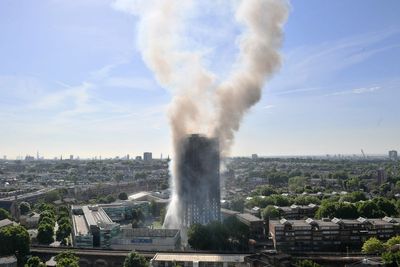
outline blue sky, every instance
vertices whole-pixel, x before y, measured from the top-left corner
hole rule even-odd
[[[74,154],[83,157],[102,156],[140,155],[144,151],[153,151],[156,156],[170,154],[170,133],[166,111],[172,96],[170,92],[160,87],[144,63],[137,48],[136,31],[137,17],[113,9],[111,0],[49,0],[37,1],[5,0],[0,3],[0,154],[12,157],[35,154],[38,149],[45,157]],[[248,155],[252,153],[263,155],[334,154],[359,154],[362,147],[366,153],[385,153],[390,149],[400,150],[400,62],[400,2],[396,0],[308,1],[292,0],[289,19],[285,27],[285,41],[282,49],[283,65],[276,75],[266,84],[262,100],[246,115],[232,150],[232,155]],[[234,22],[232,11],[224,4],[230,0],[202,1],[202,8],[190,15],[186,48],[204,50],[204,64],[223,79],[234,61],[237,50],[235,39],[242,29]]]

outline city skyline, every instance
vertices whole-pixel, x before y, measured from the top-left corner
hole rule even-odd
[[[46,158],[73,154],[85,158],[100,155],[105,158],[126,155],[142,155],[142,151],[152,151],[154,155],[172,154],[167,112],[172,93],[160,87],[141,59],[136,43],[136,17],[121,12],[115,1],[81,1],[77,3],[60,0],[49,0],[38,3],[0,2],[0,30],[1,34],[0,55],[4,62],[0,66],[0,122],[2,126],[0,133],[0,154],[12,158],[28,154],[35,155],[38,149]],[[346,154],[359,154],[362,148],[366,154],[386,154],[390,150],[400,150],[400,145],[396,136],[400,129],[397,102],[400,96],[398,62],[400,58],[400,21],[396,11],[400,6],[397,1],[389,1],[383,5],[373,1],[358,1],[324,4],[317,1],[292,2],[289,19],[285,27],[285,37],[282,52],[284,58],[281,69],[264,87],[262,100],[247,114],[237,135],[231,156],[244,156],[256,153],[262,156]],[[203,14],[192,14],[196,19],[190,21],[192,39],[186,45],[204,51],[208,67],[224,77],[236,55],[235,39],[242,29],[232,21],[232,13],[226,1],[219,1],[215,9],[206,8]]]

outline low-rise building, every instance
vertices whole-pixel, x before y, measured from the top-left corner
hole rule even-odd
[[[138,208],[145,204],[148,208],[148,202],[136,202],[133,204],[129,204],[125,203],[121,203],[106,205],[80,206],[72,206],[73,238],[73,242],[76,247],[117,249],[130,250],[145,250],[164,251],[180,249],[180,231],[171,229],[132,228],[130,224],[126,226],[122,226],[118,223],[113,221],[112,218],[119,220],[127,217],[134,207]]]
[[[367,219],[362,217],[353,220],[347,219],[341,219],[335,218],[331,220],[328,219],[316,220],[309,218],[305,220],[289,220],[285,219],[277,220],[271,220],[269,223],[270,236],[273,241],[275,249],[283,251],[293,252],[312,251],[336,251],[359,250],[364,242],[371,237],[376,237],[384,241],[400,233],[400,219],[386,217],[382,219]]]
[[[265,234],[264,220],[261,219],[253,215],[246,213],[238,213],[240,214],[236,214],[236,218],[241,222],[248,226],[249,228],[249,236],[250,238],[258,240],[265,239],[266,233]]]
[[[72,206],[73,238],[74,246],[79,247],[92,247],[109,248],[111,244],[111,239],[119,233],[119,224],[113,222],[107,214],[101,207],[95,206]]]
[[[14,256],[9,256],[5,257],[0,257],[0,267],[16,267],[18,266],[17,262],[17,258]]]
[[[123,221],[125,220],[129,220],[133,218],[133,211],[137,209],[139,209],[146,215],[148,215],[150,211],[150,202],[146,201],[123,201],[125,202],[106,204],[99,204],[98,206],[102,208],[105,211],[112,221],[117,222]]]
[[[157,253],[150,262],[151,267],[167,267],[174,266],[174,264],[182,266],[199,267],[246,267],[247,265],[244,260],[246,256],[249,256],[249,254],[225,254],[191,253],[178,253],[174,254],[166,253]]]
[[[20,218],[20,224],[27,228],[28,229],[32,229],[37,228],[38,224],[39,224],[40,214],[35,212],[31,212],[31,213],[25,215],[21,215]]]
[[[175,229],[161,229],[139,228],[133,228],[128,226],[126,227],[121,227],[120,233],[111,240],[111,249],[145,250],[154,251],[169,251],[176,250],[180,248],[180,231]]]

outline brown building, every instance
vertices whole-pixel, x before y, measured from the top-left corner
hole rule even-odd
[[[377,237],[378,239],[385,240],[400,233],[400,218],[394,218],[386,217],[382,219],[367,219],[362,217],[352,220],[335,218],[331,220],[327,219],[320,220],[316,220],[309,218],[305,220],[288,220],[284,219],[278,220],[270,220],[269,225],[270,235],[273,241],[275,249],[282,251],[292,252],[313,251],[333,251],[360,250],[364,241],[371,237]]]
[[[265,231],[264,222],[263,220],[253,215],[246,213],[238,213],[240,214],[236,214],[236,218],[243,223],[249,227],[250,238],[252,239],[259,240],[265,239],[266,235]]]

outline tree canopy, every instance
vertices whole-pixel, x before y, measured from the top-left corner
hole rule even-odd
[[[76,256],[73,252],[69,251],[66,251],[62,252],[55,257],[56,265],[56,267],[79,267],[79,257]]]
[[[262,210],[262,214],[261,214],[264,220],[268,219],[272,219],[279,218],[280,216],[278,209],[271,205],[268,206]]]
[[[127,200],[128,198],[128,197],[127,193],[123,192],[121,192],[118,196],[119,199],[122,200]]]
[[[30,204],[27,202],[21,202],[19,206],[20,212],[20,213],[24,215],[25,214],[29,213],[31,210]]]
[[[240,251],[247,250],[249,237],[248,227],[242,223],[235,217],[228,218],[222,223],[216,221],[206,225],[195,224],[190,227],[188,233],[188,243],[193,249],[204,250],[226,251],[229,250]]]
[[[6,210],[2,208],[0,208],[0,220],[6,219],[10,219],[12,218],[10,213]]]
[[[128,255],[125,259],[123,266],[124,267],[148,267],[149,265],[149,264],[146,259],[142,256],[135,252],[132,252],[128,254]]]
[[[30,257],[24,267],[46,267],[46,265],[42,262],[40,258],[36,256],[32,256],[34,257]]]
[[[19,225],[14,226],[7,226],[0,229],[0,256],[16,255],[18,261],[23,260],[25,256],[29,254],[30,241],[29,234],[25,228]]]
[[[374,237],[372,237],[365,241],[362,247],[362,252],[369,254],[377,254],[382,252],[385,250],[385,246],[383,242],[382,242],[378,239]]]

